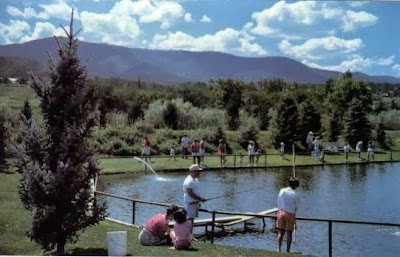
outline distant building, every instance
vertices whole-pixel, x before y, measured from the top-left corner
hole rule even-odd
[[[12,77],[8,78],[9,82],[12,84],[16,84],[18,82],[18,78],[10,78]]]

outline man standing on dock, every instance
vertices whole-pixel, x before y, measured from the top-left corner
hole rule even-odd
[[[295,215],[298,208],[299,202],[298,196],[295,191],[299,186],[299,180],[293,176],[289,180],[289,187],[283,188],[280,190],[277,201],[278,207],[277,223],[276,225],[278,230],[278,234],[277,238],[278,242],[278,247],[277,251],[281,253],[281,248],[283,237],[287,230],[287,252],[291,252],[290,251],[292,240],[292,235],[295,228]]]
[[[200,202],[206,201],[207,200],[199,195],[198,184],[199,184],[198,179],[200,175],[200,171],[202,170],[198,164],[194,164],[189,167],[189,174],[183,182],[184,200],[185,209],[187,213],[187,219],[192,222],[191,235],[193,232],[193,226],[194,218],[198,216],[200,206]]]

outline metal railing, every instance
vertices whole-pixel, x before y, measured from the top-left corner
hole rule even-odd
[[[323,222],[328,224],[328,247],[329,257],[333,256],[333,232],[332,223],[350,224],[369,225],[379,226],[400,227],[400,223],[395,223],[363,221],[359,221],[336,219],[326,219],[316,218],[300,217],[296,217],[296,220],[304,221],[319,222]],[[275,219],[276,215],[267,214],[267,215],[260,214],[254,213],[247,213],[233,212],[209,210],[205,209],[200,209],[201,212],[211,213],[211,222],[204,226],[211,225],[210,242],[214,244],[214,238],[216,223],[216,214],[229,215],[237,215],[261,218],[265,227],[265,218]],[[101,195],[114,198],[133,202],[132,203],[132,224],[135,225],[135,221],[136,203],[146,204],[150,205],[168,207],[172,205],[170,204],[162,203],[146,201],[125,197],[120,196],[99,191],[95,190],[95,195]]]

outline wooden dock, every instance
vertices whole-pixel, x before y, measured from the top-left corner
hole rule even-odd
[[[278,209],[279,208],[273,208],[271,209],[255,213],[248,212],[241,215],[235,215],[223,217],[215,218],[215,226],[220,228],[224,230],[227,227],[243,223],[245,227],[246,229],[246,227],[250,221],[258,218],[263,219],[264,227],[265,225],[265,221],[263,217],[257,216],[258,215],[272,215],[277,213]],[[195,227],[199,227],[204,226],[206,231],[208,231],[208,226],[212,226],[213,222],[211,217],[206,219],[195,219],[194,221],[194,225]],[[175,222],[171,221],[173,222],[169,222],[169,226],[172,228]],[[253,213],[256,216],[252,216]]]

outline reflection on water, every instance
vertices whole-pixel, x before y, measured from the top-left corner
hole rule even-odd
[[[397,198],[400,193],[400,162],[396,164],[311,167],[297,167],[296,174],[300,181],[301,185],[298,191],[301,197],[300,209],[298,215],[303,217],[342,219],[396,223],[400,223],[400,202]],[[277,195],[280,188],[286,186],[288,177],[292,175],[292,168],[273,168],[267,169],[231,171],[203,171],[200,179],[202,195],[206,198],[219,196],[223,197],[205,202],[202,207],[209,210],[233,211],[238,212],[257,212],[275,207]],[[400,228],[358,225],[341,224],[333,223],[333,256],[399,256],[400,248]],[[187,174],[182,173],[160,173],[158,177],[151,174],[127,174],[115,176],[104,176],[100,178],[99,189],[122,196],[149,201],[168,203],[181,205],[183,196],[182,189],[182,183]],[[328,250],[328,227],[326,223],[299,221],[296,236],[296,242],[293,246],[293,251],[314,256],[327,256]],[[216,243],[221,244],[274,250],[276,246],[275,234],[271,233],[267,232],[242,234],[216,239]],[[132,206],[129,202],[107,198],[109,217],[131,222]],[[143,224],[150,215],[159,212],[164,212],[164,208],[160,207],[136,204],[136,224]],[[262,221],[256,221],[256,228],[262,228]],[[268,229],[273,227],[272,221],[267,221]],[[211,217],[206,213],[201,213],[201,217]]]

